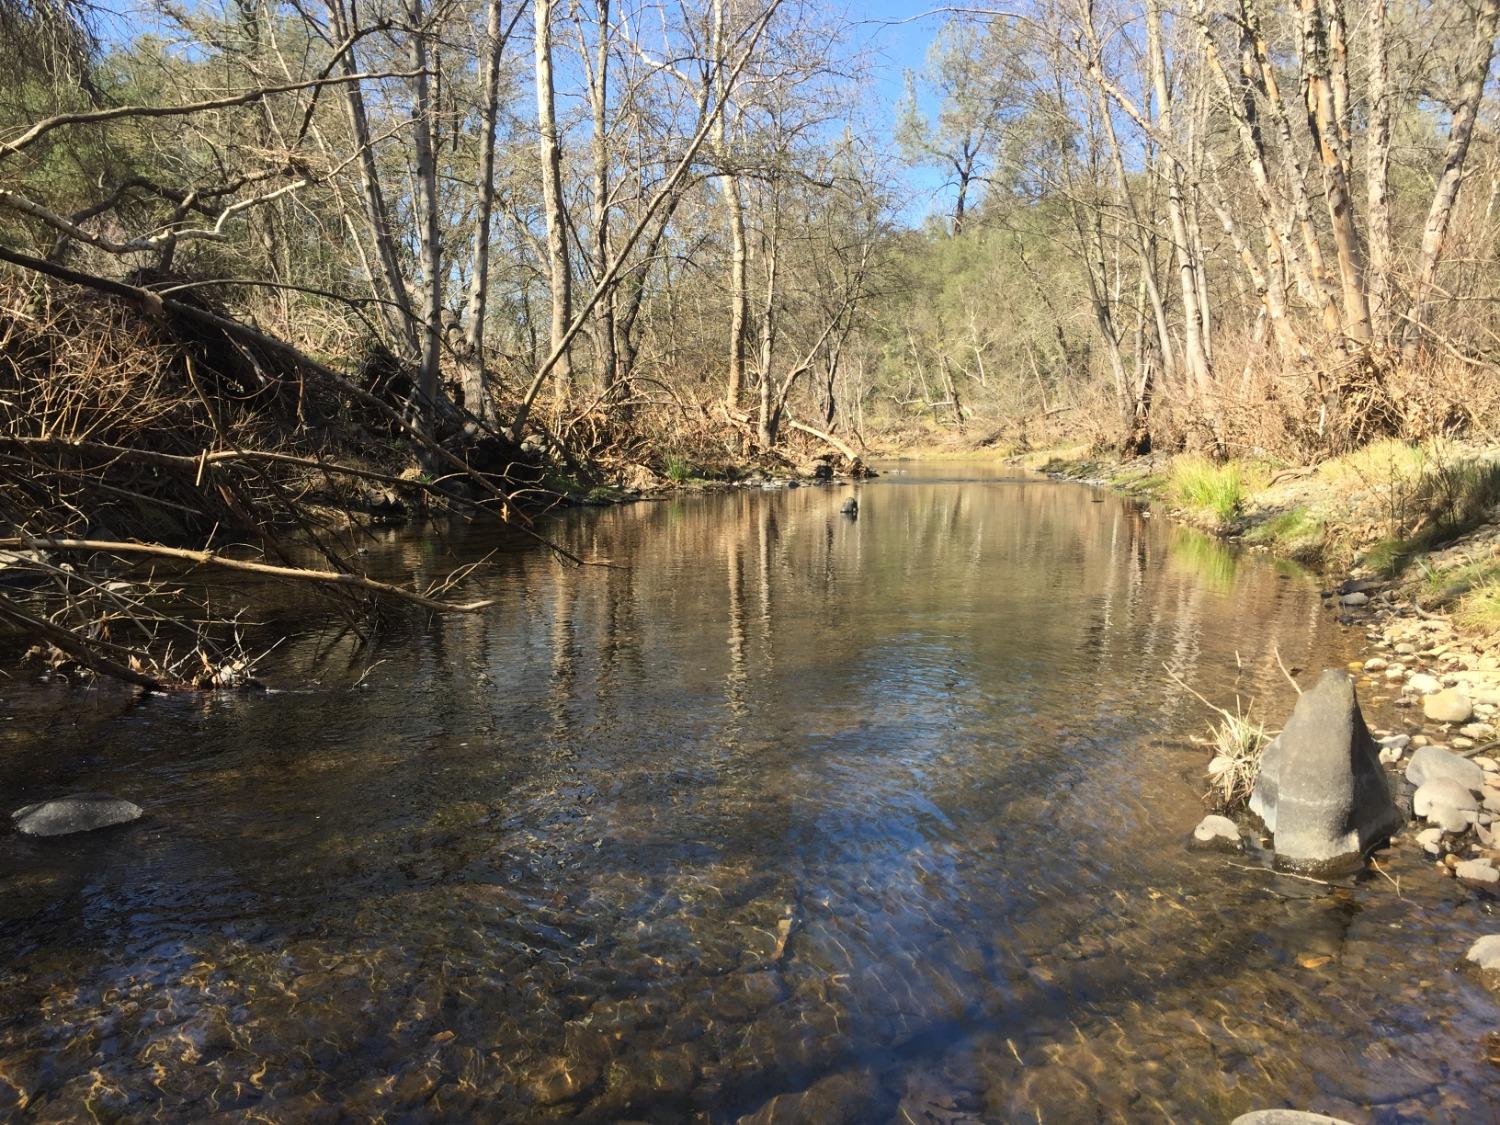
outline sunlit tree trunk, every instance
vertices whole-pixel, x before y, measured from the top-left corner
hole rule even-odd
[[[441,321],[443,286],[438,218],[437,182],[433,134],[434,120],[428,66],[425,20],[426,16],[421,0],[406,0],[409,62],[413,75],[411,79],[411,122],[414,162],[414,208],[419,261],[422,275],[421,359],[417,387],[420,404],[429,428],[435,419],[440,395]]]
[[[1429,326],[1430,302],[1454,207],[1462,181],[1463,170],[1493,57],[1494,42],[1500,17],[1500,0],[1482,0],[1473,29],[1468,56],[1463,71],[1440,174],[1424,227],[1411,308],[1407,318],[1406,340],[1409,347]]]
[[[537,100],[538,124],[551,311],[549,344],[552,350],[563,349],[551,372],[559,404],[566,402],[571,392],[572,372],[570,351],[564,346],[571,318],[571,281],[561,177],[561,148],[557,129],[552,59],[552,24],[555,0],[534,0],[535,83]]]
[[[1327,37],[1318,0],[1299,0],[1301,10],[1302,50],[1302,82],[1308,128],[1318,152],[1324,173],[1325,197],[1338,258],[1343,300],[1344,331],[1349,338],[1360,344],[1369,344],[1373,338],[1365,278],[1364,258],[1356,223],[1353,199],[1349,189],[1348,156],[1337,93],[1339,83],[1330,73]]]

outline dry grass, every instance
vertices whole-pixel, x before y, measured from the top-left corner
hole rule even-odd
[[[1247,805],[1255,784],[1264,752],[1271,740],[1263,725],[1251,718],[1248,709],[1240,712],[1237,700],[1235,712],[1219,709],[1220,719],[1209,726],[1209,741],[1214,753],[1207,770],[1210,787],[1208,795],[1218,812],[1229,812]]]

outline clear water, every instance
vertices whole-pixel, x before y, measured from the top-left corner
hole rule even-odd
[[[1185,742],[1208,712],[1168,680],[1170,669],[1219,703],[1239,696],[1279,722],[1292,697],[1275,659],[1314,671],[1355,655],[1308,577],[1143,516],[1127,500],[977,466],[915,467],[861,487],[858,521],[838,515],[845,488],[743,492],[565,514],[545,529],[574,552],[613,564],[577,569],[513,538],[472,527],[438,538],[392,533],[374,558],[432,575],[492,554],[479,587],[498,602],[480,617],[393,620],[372,672],[347,635],[295,604],[280,613],[293,636],[270,662],[271,694],[137,700],[120,691],[0,681],[0,794],[5,808],[79,789],[109,790],[147,808],[135,826],[61,841],[0,835],[0,1115],[49,1120],[533,1120],[1074,1121],[1224,1121],[1246,1109],[1291,1104],[1361,1120],[1493,1120],[1495,1070],[1483,1057],[1500,1005],[1454,966],[1474,937],[1495,927],[1490,900],[1431,874],[1408,843],[1381,860],[1389,875],[1327,888],[1183,846],[1201,810],[1203,751]]]

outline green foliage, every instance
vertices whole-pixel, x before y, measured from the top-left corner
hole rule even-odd
[[[1168,481],[1168,495],[1180,506],[1192,512],[1211,517],[1221,524],[1229,524],[1240,512],[1245,494],[1245,485],[1241,466],[1235,463],[1220,465],[1202,457],[1191,455],[1176,458],[1170,467]]]
[[[681,456],[672,455],[667,458],[664,474],[668,479],[678,484],[684,483],[696,475],[694,466]]]

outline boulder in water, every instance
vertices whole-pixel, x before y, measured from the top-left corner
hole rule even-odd
[[[843,503],[840,509],[841,514],[851,517],[857,517],[859,509],[858,499],[849,496]]]
[[[76,794],[22,807],[11,814],[15,828],[26,835],[48,837],[91,831],[133,821],[142,815],[141,808],[131,802],[104,794]]]
[[[1230,1125],[1350,1125],[1346,1121],[1321,1114],[1289,1109],[1270,1109],[1251,1112],[1235,1118]]]
[[[1273,837],[1277,866],[1331,872],[1358,867],[1366,854],[1401,828],[1405,819],[1395,804],[1378,759],[1378,749],[1364,721],[1349,673],[1328,669],[1314,688],[1301,695],[1284,730],[1267,750],[1250,801],[1250,809],[1261,817]]]

